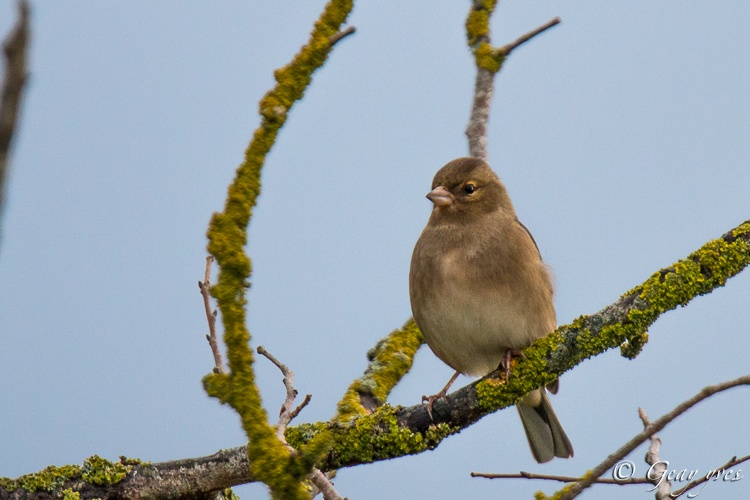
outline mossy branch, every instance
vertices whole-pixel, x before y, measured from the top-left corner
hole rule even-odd
[[[286,430],[287,442],[298,449],[306,449],[308,457],[320,456],[332,439],[332,446],[317,463],[320,470],[325,471],[413,454],[434,448],[446,437],[471,425],[486,415],[512,405],[530,391],[547,384],[586,359],[618,346],[627,357],[636,356],[647,340],[647,328],[662,314],[720,287],[750,264],[750,219],[716,240],[710,241],[684,259],[656,272],[643,283],[626,293],[615,303],[590,316],[582,316],[524,350],[526,358],[515,362],[511,379],[506,383],[502,374],[495,372],[435,402],[431,420],[423,403],[404,408],[384,405],[372,413],[336,421],[297,425]],[[177,498],[190,497],[232,486],[261,480],[249,462],[250,446],[241,446],[206,457],[154,464],[133,466],[124,479],[105,487],[79,481],[80,468],[66,466],[54,469],[73,475],[59,480],[40,479],[39,488],[72,488],[84,498],[116,498],[140,496]],[[403,338],[402,355],[380,357],[377,352],[389,344],[387,340],[375,347],[373,359],[381,366],[371,365],[375,373],[393,373],[395,377],[368,378],[383,387],[353,392],[376,395],[378,402],[410,364],[408,353],[421,343],[421,335],[409,321],[404,328],[393,332],[389,339]],[[15,480],[0,478],[0,498],[53,498],[53,494],[42,496],[20,487],[29,475]],[[296,471],[295,476],[300,476],[309,463]]]
[[[468,45],[474,56],[477,71],[476,75],[473,100],[470,118],[466,129],[466,133],[469,143],[469,155],[488,161],[487,144],[487,127],[494,88],[494,77],[500,70],[505,60],[515,48],[543,32],[560,23],[560,19],[556,18],[512,42],[501,47],[495,47],[491,45],[490,34],[490,20],[498,0],[474,0],[466,21],[466,32]]]
[[[302,98],[314,72],[325,63],[341,26],[346,20],[353,6],[352,0],[331,0],[315,24],[308,43],[302,47],[289,64],[275,72],[276,86],[261,99],[259,106],[261,123],[247,149],[244,158],[229,189],[224,211],[213,215],[207,234],[209,253],[214,256],[219,267],[218,282],[211,290],[222,316],[229,369],[229,373],[213,373],[204,377],[204,387],[208,394],[233,407],[239,415],[249,442],[247,449],[252,475],[269,485],[273,495],[278,498],[304,498],[308,496],[300,481],[309,470],[303,470],[309,465],[291,456],[289,451],[276,437],[262,405],[253,370],[254,356],[249,344],[250,335],[245,323],[246,293],[252,268],[250,258],[243,252],[247,241],[247,227],[260,191],[260,174],[266,155],[270,150],[294,103]]]
[[[642,284],[623,295],[617,302],[590,316],[581,316],[571,324],[559,327],[556,331],[524,350],[526,358],[516,362],[511,379],[507,383],[500,373],[495,372],[435,402],[431,418],[423,404],[405,408],[382,407],[373,413],[356,418],[350,422],[302,424],[288,430],[287,439],[294,447],[306,442],[322,431],[333,431],[335,444],[326,461],[320,465],[321,470],[344,467],[416,453],[437,446],[442,439],[467,427],[486,415],[514,404],[526,394],[555,380],[566,371],[585,360],[619,346],[623,355],[631,358],[636,356],[648,339],[647,328],[662,314],[720,287],[750,264],[750,220],[718,238],[707,243],[684,259],[655,273]]]
[[[424,341],[422,334],[412,319],[409,319],[401,329],[395,330],[386,337],[380,340],[368,353],[369,364],[362,377],[354,380],[338,405],[337,415],[333,418],[337,422],[348,422],[358,417],[370,414],[385,403],[391,391],[411,368],[414,356]]]
[[[303,424],[287,429],[287,440],[297,448],[312,447],[309,456],[321,454],[321,433],[326,441],[333,435],[333,445],[320,466],[323,471],[418,453],[436,447],[444,437],[462,430],[488,414],[513,404],[528,392],[549,382],[582,361],[612,348],[626,346],[624,353],[632,357],[647,340],[646,329],[662,314],[720,287],[750,264],[750,220],[717,239],[709,242],[686,258],[655,273],[642,284],[623,295],[618,301],[595,314],[578,318],[574,323],[560,327],[550,336],[537,342],[524,351],[527,358],[517,362],[509,383],[496,377],[501,375],[495,372],[434,403],[432,421],[422,403],[405,409],[384,405],[372,414],[360,416],[345,422]],[[185,496],[257,480],[247,462],[249,454],[248,447],[238,447],[209,457],[158,464],[139,465],[102,492],[102,487],[76,482],[81,473],[79,468],[68,466],[55,469],[68,474],[59,481],[45,476],[33,479],[38,488],[68,488],[73,484],[80,493],[96,490],[96,497],[113,498],[127,491],[163,496],[168,486],[171,497]],[[0,498],[30,498],[28,489],[21,488],[22,484],[32,485],[28,475],[17,480],[0,480]],[[380,359],[385,364],[373,371],[401,373],[404,359],[394,356]],[[393,338],[412,337],[418,346],[422,338],[408,321],[404,328],[393,333]],[[375,353],[385,345],[376,346]]]

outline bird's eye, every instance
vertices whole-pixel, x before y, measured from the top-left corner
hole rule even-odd
[[[472,183],[467,183],[464,188],[464,190],[467,194],[471,194],[475,192],[476,188],[476,186]]]

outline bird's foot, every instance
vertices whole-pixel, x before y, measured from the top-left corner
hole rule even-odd
[[[426,405],[429,416],[432,422],[434,420],[432,413],[432,407],[434,402],[445,397],[448,391],[443,390],[438,393],[434,395],[430,396],[422,396],[422,402],[427,404]]]
[[[511,362],[513,357],[525,359],[526,358],[525,354],[521,351],[517,349],[509,349],[505,352],[501,366],[504,371],[506,378],[506,383],[509,379]]]
[[[431,421],[434,421],[432,414],[432,407],[434,402],[446,396],[448,391],[457,378],[460,374],[460,372],[456,371],[448,382],[440,392],[434,395],[428,397],[426,396],[422,396],[422,402],[427,402],[427,410],[430,417]]]

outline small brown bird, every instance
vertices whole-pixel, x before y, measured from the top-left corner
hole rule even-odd
[[[409,277],[411,306],[414,318],[434,354],[456,371],[444,390],[427,399],[430,409],[433,401],[445,396],[448,389],[460,373],[482,377],[502,366],[509,373],[511,356],[520,354],[519,350],[552,332],[556,326],[552,278],[529,231],[518,219],[505,187],[482,159],[466,157],[450,161],[436,173],[428,197],[434,205],[428,222],[414,248]],[[533,456],[541,464],[555,457],[568,458],[573,456],[573,448],[554,412],[544,387],[526,396],[517,406]]]

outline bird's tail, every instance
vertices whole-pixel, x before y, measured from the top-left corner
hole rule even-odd
[[[557,418],[544,388],[542,388],[528,395],[516,405],[527,437],[532,454],[537,462],[542,463],[549,462],[553,457],[568,458],[573,457],[573,447],[562,426]]]

